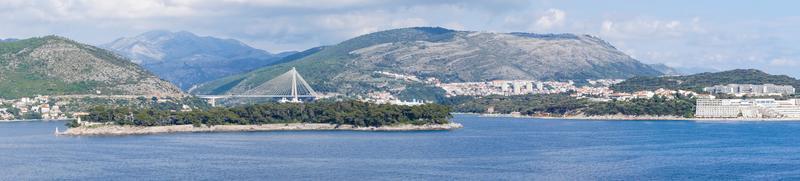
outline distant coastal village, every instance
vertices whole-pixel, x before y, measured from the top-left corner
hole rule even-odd
[[[471,97],[563,94],[567,94],[573,98],[595,102],[626,101],[637,99],[651,99],[655,97],[674,99],[676,95],[687,97],[693,97],[695,101],[695,111],[694,118],[800,118],[800,99],[780,99],[783,97],[794,94],[795,88],[789,85],[761,84],[737,84],[717,85],[703,88],[701,93],[688,90],[673,90],[661,88],[652,91],[616,92],[610,87],[624,81],[623,79],[608,79],[586,80],[582,86],[577,86],[574,81],[567,81],[499,80],[484,82],[442,83],[434,78],[427,78],[423,82],[435,85],[445,90],[447,97],[467,96]],[[72,104],[69,100],[60,100],[50,96],[37,96],[31,98],[25,97],[17,99],[0,99],[0,120],[31,119],[56,120],[73,119],[90,113],[73,109],[64,109]],[[430,100],[400,100],[390,92],[371,92],[358,100],[371,103],[410,106],[416,106],[435,102]],[[391,75],[398,78],[414,81],[421,80],[413,76],[380,72],[386,75]],[[186,112],[192,110],[192,106],[182,104],[176,111]],[[489,114],[496,114],[493,106],[482,113]],[[170,98],[155,101],[158,102],[171,102]],[[519,112],[510,112],[509,115],[524,115]],[[718,98],[723,95],[728,98]],[[140,97],[136,100],[146,99]]]
[[[650,99],[657,96],[672,100],[677,94],[686,97],[693,97],[695,101],[695,113],[693,118],[800,118],[800,99],[784,98],[795,93],[795,88],[790,85],[760,84],[736,84],[716,85],[702,88],[700,92],[689,90],[676,90],[661,88],[654,90],[646,90],[631,92],[616,92],[610,87],[621,82],[625,79],[586,79],[582,85],[578,85],[573,81],[502,80],[482,82],[443,83],[434,78],[419,78],[413,75],[408,75],[386,72],[375,72],[380,74],[403,80],[414,81],[430,84],[443,89],[446,97],[467,96],[479,97],[492,96],[506,96],[540,94],[568,94],[574,98],[588,100],[592,102],[626,101],[636,99]],[[418,105],[433,101],[419,100],[403,101],[389,92],[372,92],[362,100],[381,104]],[[490,107],[483,113],[490,114],[495,114],[494,107]],[[523,115],[518,112],[511,112],[510,115]]]
[[[75,119],[81,116],[85,116],[89,114],[87,110],[95,106],[108,105],[144,107],[164,107],[172,110],[186,112],[203,106],[194,101],[196,105],[187,105],[190,101],[181,100],[180,98],[172,98],[166,97],[160,98],[156,97],[134,96],[85,95],[74,95],[46,96],[41,95],[33,97],[23,97],[16,99],[4,99],[0,98],[0,121],[5,120],[60,120]]]
[[[68,104],[67,102],[51,102],[50,96],[38,96],[31,98],[25,97],[18,99],[0,99],[0,120],[29,119],[64,119],[73,118],[75,115],[69,115],[61,110],[62,107]]]

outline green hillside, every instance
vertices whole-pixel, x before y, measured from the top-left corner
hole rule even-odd
[[[635,77],[613,86],[612,89],[616,91],[629,92],[648,90],[655,90],[660,88],[687,90],[702,91],[703,87],[707,87],[716,85],[733,84],[764,84],[791,85],[797,88],[800,87],[800,80],[784,75],[773,75],[754,69],[737,69],[727,71],[712,73],[704,73],[682,76],[650,77]]]
[[[182,93],[172,85],[159,79],[135,64],[112,53],[89,45],[81,44],[65,38],[54,36],[48,36],[9,42],[0,42],[0,98],[14,98],[39,95],[57,95],[94,94],[98,91],[104,94],[127,95],[181,95]]]

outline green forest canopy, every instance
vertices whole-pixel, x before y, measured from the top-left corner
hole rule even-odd
[[[214,108],[207,110],[197,110],[186,112],[179,112],[147,108],[143,109],[138,109],[126,107],[109,108],[103,106],[92,108],[89,115],[81,118],[86,121],[92,122],[111,123],[122,125],[149,126],[180,125],[224,125],[228,124],[239,125],[280,123],[322,123],[354,125],[360,127],[373,126],[378,127],[386,125],[409,124],[421,125],[426,124],[447,124],[451,116],[449,107],[436,104],[428,104],[417,106],[409,106],[367,103],[358,101],[322,101],[300,104],[282,103],[272,103],[225,108]],[[74,127],[79,126],[75,121],[68,126]]]
[[[495,96],[479,97],[481,98],[463,96],[451,97],[445,104],[452,107],[454,111],[458,112],[477,113],[485,113],[489,107],[493,107],[496,113],[507,114],[514,112],[519,112],[526,115],[575,115],[582,114],[590,116],[623,114],[622,115],[674,116],[693,117],[695,110],[695,98],[677,94],[671,99],[661,96],[655,96],[649,99],[634,99],[625,101],[593,102],[586,99],[580,99],[572,97],[567,94],[537,94],[533,95]]]

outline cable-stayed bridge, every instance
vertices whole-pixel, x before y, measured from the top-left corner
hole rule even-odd
[[[280,98],[280,102],[287,102],[300,103],[302,102],[301,98],[316,98],[318,94],[310,86],[297,71],[294,67],[291,70],[272,79],[264,83],[241,94],[219,95],[195,95],[198,97],[208,99],[209,103],[214,107],[216,103],[216,99],[239,98]]]

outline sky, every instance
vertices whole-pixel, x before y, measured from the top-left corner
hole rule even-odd
[[[0,38],[25,38],[48,35],[59,35],[90,44],[99,45],[121,37],[128,37],[152,30],[188,31],[199,35],[238,39],[254,47],[273,52],[292,50],[302,50],[322,45],[330,45],[364,34],[388,29],[419,26],[436,26],[459,30],[490,32],[514,32],[590,34],[606,40],[624,52],[645,63],[660,63],[679,68],[708,68],[722,70],[741,68],[756,68],[772,73],[800,77],[800,36],[796,36],[800,29],[800,1],[746,1],[712,0],[705,1],[683,0],[656,1],[612,0],[581,1],[563,0],[394,0],[180,0],[0,0]]]

